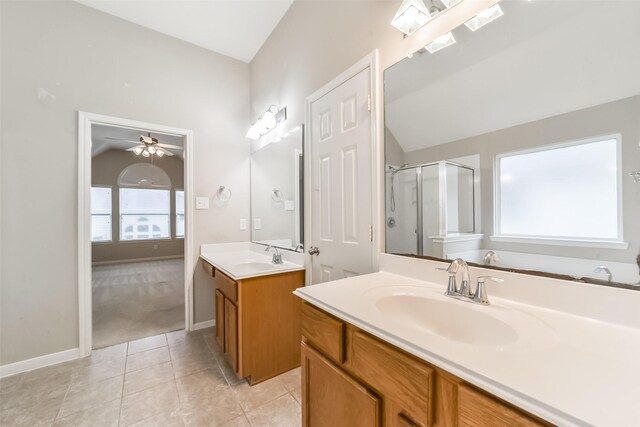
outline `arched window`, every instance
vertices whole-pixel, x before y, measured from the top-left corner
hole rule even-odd
[[[120,174],[118,179],[120,207],[120,240],[144,240],[167,239],[171,238],[170,215],[170,202],[171,180],[164,170],[157,166],[147,163],[136,163],[125,168]]]

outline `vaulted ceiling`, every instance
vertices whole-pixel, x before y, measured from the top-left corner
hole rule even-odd
[[[80,3],[134,23],[224,55],[246,62],[250,62],[289,8],[294,0],[174,0],[152,1],[130,0],[75,0]]]

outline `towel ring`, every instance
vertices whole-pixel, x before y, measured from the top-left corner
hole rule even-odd
[[[232,195],[232,193],[230,189],[224,186],[220,186],[216,192],[215,194],[215,198],[221,202],[227,202],[231,199]]]
[[[271,197],[274,202],[282,202],[284,199],[283,193],[280,190],[274,189],[273,188]]]

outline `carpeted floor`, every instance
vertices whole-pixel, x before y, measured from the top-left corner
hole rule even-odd
[[[137,339],[156,335],[184,328],[184,259],[179,259],[95,266],[92,271],[93,305],[93,348],[100,348]]]

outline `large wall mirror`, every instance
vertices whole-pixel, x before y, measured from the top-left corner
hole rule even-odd
[[[251,153],[251,238],[254,243],[269,245],[284,249],[302,251],[304,238],[303,233],[303,193],[304,189],[303,180],[303,126],[299,125]]]
[[[465,25],[453,30],[456,43],[431,54],[424,49],[384,71],[385,103],[386,252],[390,253],[428,256],[446,259],[463,258],[469,262],[502,268],[566,275],[584,281],[637,288],[639,281],[640,203],[640,2],[603,0],[550,1],[505,0],[500,3],[505,15],[472,33]]]

